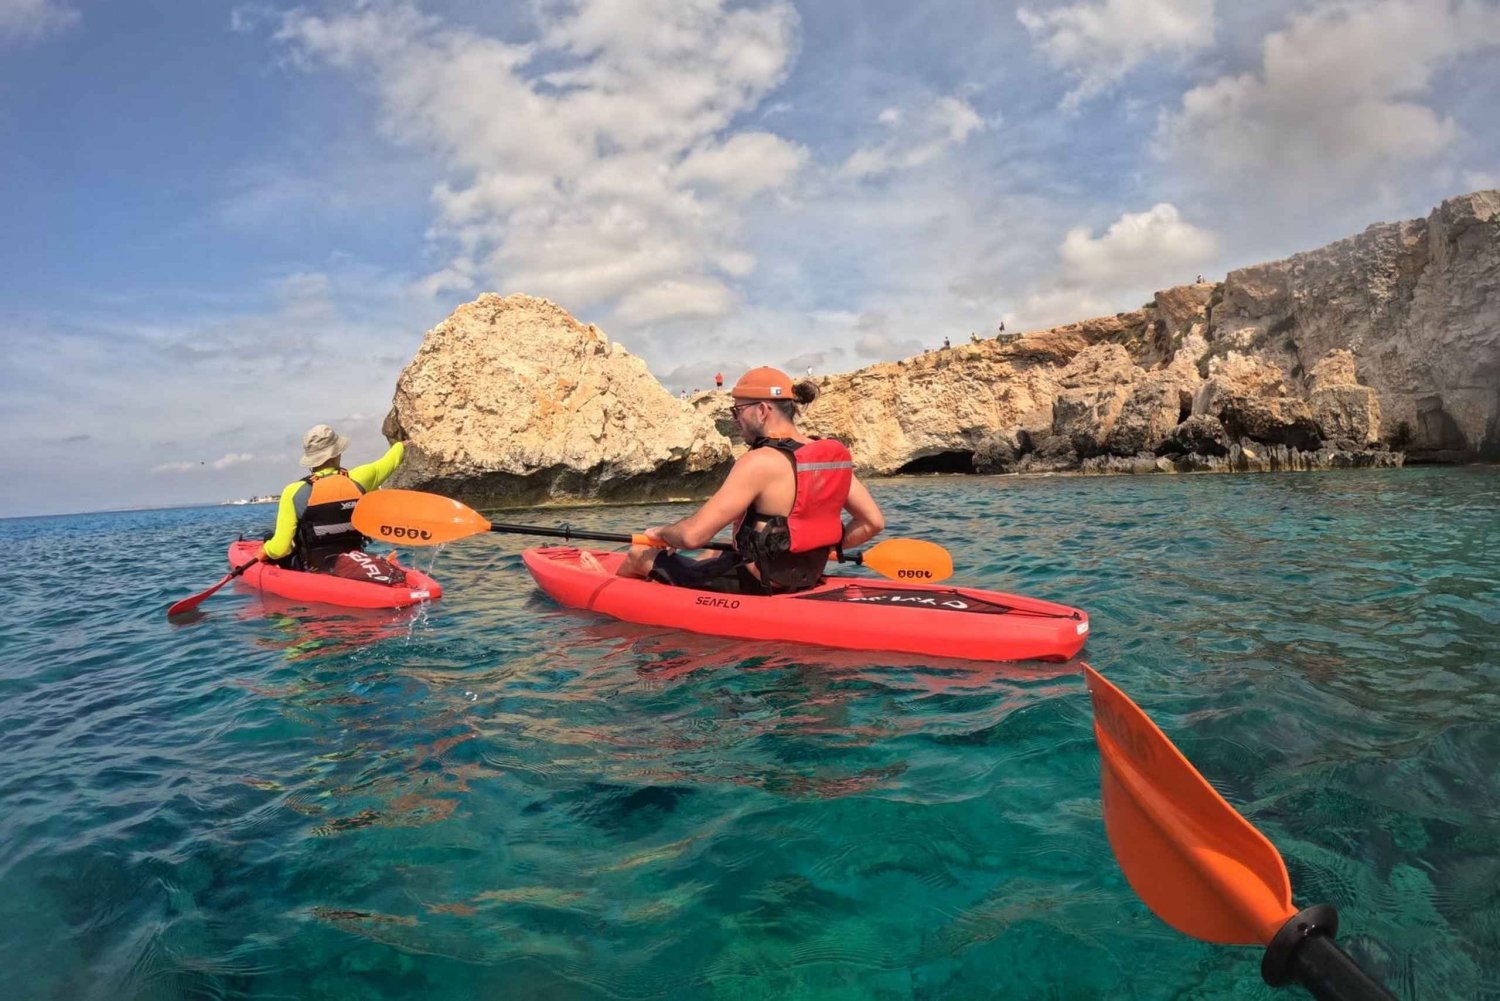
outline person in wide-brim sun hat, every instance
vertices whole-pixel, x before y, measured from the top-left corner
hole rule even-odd
[[[396,469],[404,457],[404,443],[397,441],[379,460],[346,471],[340,463],[351,441],[326,423],[310,427],[302,437],[303,453],[298,462],[311,470],[310,474],[288,485],[281,494],[275,531],[263,544],[256,558],[294,569],[319,571],[329,569],[340,554],[362,549],[366,541],[351,522],[353,507],[362,494],[381,485]]]
[[[309,429],[302,438],[303,455],[299,461],[302,466],[315,469],[334,459],[341,457],[348,447],[350,439],[336,433],[332,427],[326,424],[318,424]]]

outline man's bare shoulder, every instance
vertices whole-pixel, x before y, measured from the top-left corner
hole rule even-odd
[[[770,465],[774,463],[786,464],[787,456],[783,450],[769,445],[765,445],[749,449],[737,459],[737,464],[741,462],[752,462]]]
[[[777,449],[765,446],[748,450],[737,459],[734,465],[734,471],[742,475],[753,476],[768,476],[787,468],[786,459],[778,453]]]

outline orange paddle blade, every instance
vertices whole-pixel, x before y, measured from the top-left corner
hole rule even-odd
[[[216,583],[204,591],[174,603],[167,610],[167,617],[171,618],[183,615],[193,611],[208,598],[258,562],[258,558],[252,559],[237,567],[223,577]]]
[[[947,579],[953,572],[953,564],[949,552],[939,545],[923,540],[897,538],[883,541],[863,551],[861,563],[888,578],[932,583]]]
[[[1082,666],[1094,707],[1094,729],[1101,760],[1101,797],[1107,835],[1120,866],[1136,894],[1158,917],[1179,931],[1202,940],[1224,944],[1267,944],[1294,913],[1289,877],[1281,857],[1270,841],[1227,803],[1135,703],[1088,665]]]
[[[488,531],[491,523],[474,511],[456,500],[424,492],[394,489],[382,489],[363,495],[355,506],[352,522],[360,532],[374,540],[420,546],[438,545]]]
[[[174,603],[167,610],[167,617],[171,618],[183,615],[193,611],[209,597],[215,593],[234,578],[235,574],[230,573],[221,578],[218,582],[203,591]]]

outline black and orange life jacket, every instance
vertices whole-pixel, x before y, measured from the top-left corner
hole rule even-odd
[[[816,439],[805,444],[788,438],[774,439],[762,437],[751,443],[751,448],[770,447],[787,456],[795,473],[795,496],[789,515],[766,515],[751,508],[739,519],[734,536],[736,549],[747,564],[754,565],[763,584],[773,591],[795,591],[814,586],[822,576],[831,549],[838,548],[843,536],[842,512],[853,480],[852,458],[847,447],[835,439]]]
[[[299,490],[295,499],[297,525],[294,536],[296,551],[304,568],[310,570],[322,570],[340,554],[362,548],[368,540],[352,525],[352,511],[365,489],[341,468],[335,472],[315,473],[301,480],[310,487],[306,490]]]

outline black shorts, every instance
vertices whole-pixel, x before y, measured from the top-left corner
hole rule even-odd
[[[674,586],[719,593],[764,595],[771,592],[741,564],[737,553],[723,552],[705,559],[694,559],[677,554],[661,552],[656,555],[648,578]]]

